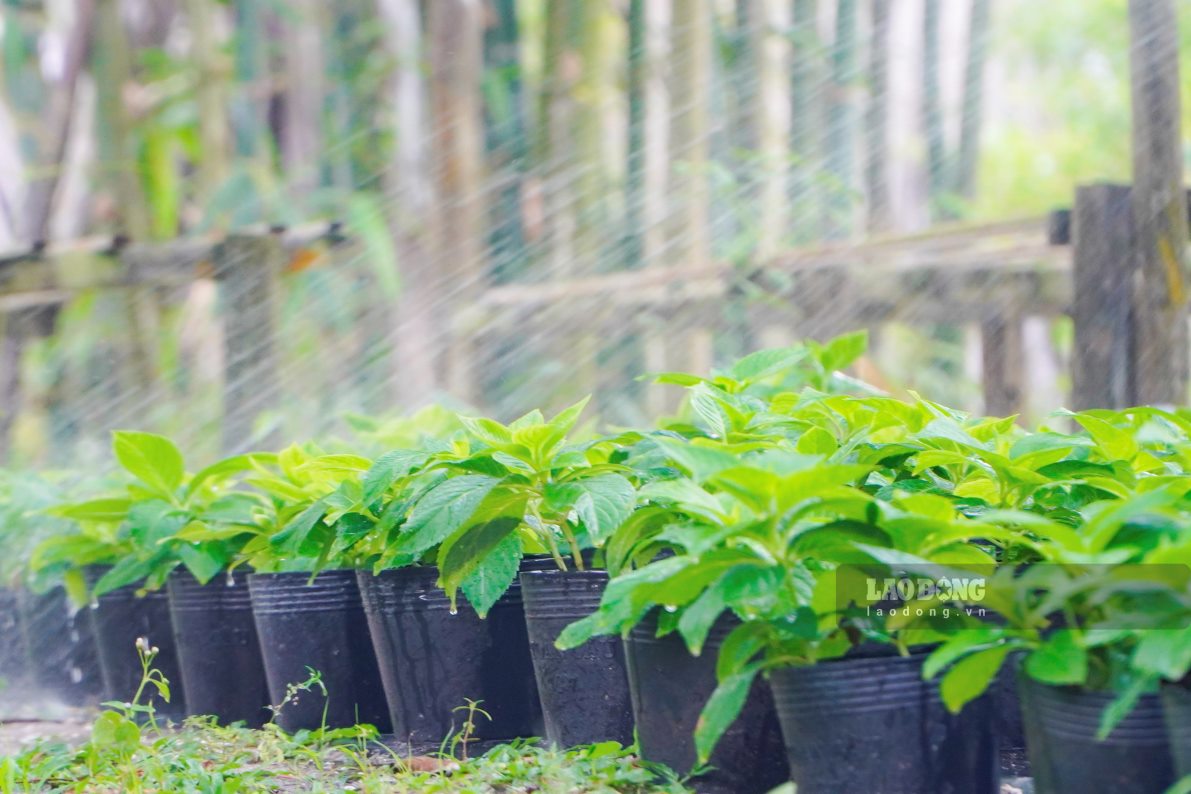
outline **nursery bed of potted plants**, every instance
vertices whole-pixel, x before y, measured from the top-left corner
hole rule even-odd
[[[585,402],[549,417],[535,410],[508,424],[460,414],[399,449],[375,451],[340,443],[237,456],[192,473],[171,441],[148,433],[115,433],[112,450],[123,472],[118,486],[36,509],[61,524],[25,556],[24,574],[58,584],[82,606],[97,634],[108,700],[128,697],[119,664],[139,664],[128,631],[147,632],[172,685],[158,692],[157,716],[209,715],[220,722],[274,723],[288,732],[335,729],[368,722],[410,753],[443,747],[462,732],[485,747],[540,736],[555,747],[636,741],[643,758],[694,776],[702,791],[764,792],[788,780],[801,792],[991,792],[999,790],[998,726],[1023,724],[1038,792],[1084,792],[1111,779],[1114,792],[1162,792],[1187,774],[1191,727],[1191,413],[1147,408],[1059,415],[1051,425],[1028,431],[1010,419],[971,416],[925,400],[886,396],[841,374],[865,347],[858,334],[752,354],[715,376],[662,375],[689,392],[683,413],[644,429],[601,434],[579,428]],[[997,682],[1017,689],[1018,698],[994,696]]]

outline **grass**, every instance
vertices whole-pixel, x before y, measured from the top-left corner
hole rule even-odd
[[[640,794],[689,791],[667,770],[645,764],[615,742],[560,751],[527,740],[499,746],[475,758],[456,757],[446,752],[431,756],[401,756],[380,742],[371,726],[288,734],[271,724],[260,730],[219,726],[206,718],[192,718],[178,729],[141,727],[138,735],[117,736],[97,722],[90,739],[77,747],[58,741],[39,742],[19,754],[0,759],[0,793],[13,794],[28,792],[193,792],[197,794],[237,794],[241,792],[377,792],[393,793],[474,792],[478,794],[528,792]]]
[[[160,651],[143,639],[135,645],[142,667],[142,680],[131,702],[108,702],[95,718],[88,737],[74,743],[38,738],[27,750],[0,758],[0,794],[33,794],[41,792],[86,792],[92,794],[146,794],[150,792],[184,792],[188,794],[240,794],[244,792],[371,792],[389,794],[449,792],[483,794],[664,794],[690,791],[669,770],[640,761],[631,750],[612,741],[563,751],[542,746],[532,739],[494,747],[478,757],[472,750],[477,721],[489,717],[477,701],[459,707],[463,725],[431,756],[402,755],[383,743],[374,727],[367,725],[333,729],[323,728],[287,734],[275,722],[282,710],[302,692],[327,692],[318,673],[311,670],[309,680],[289,687],[282,703],[271,707],[274,719],[260,729],[219,725],[211,718],[193,717],[177,728],[161,724],[145,691],[153,688],[168,701],[170,684],[152,664]]]

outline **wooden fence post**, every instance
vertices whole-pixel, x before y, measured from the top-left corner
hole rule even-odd
[[[1072,357],[1072,403],[1076,410],[1125,407],[1133,401],[1132,387],[1133,371],[1130,308],[1131,283],[1134,270],[1133,223],[1129,186],[1100,184],[1078,188],[1072,217],[1074,298],[1073,302],[1074,346]]]
[[[1188,228],[1186,199],[1183,187],[1183,144],[1181,126],[1178,23],[1175,0],[1130,0],[1133,149],[1134,182],[1132,200],[1136,270],[1133,293],[1133,323],[1135,334],[1135,400],[1141,403],[1185,404],[1188,390],[1187,260]]]
[[[982,384],[984,399],[984,413],[991,416],[1007,416],[1022,413],[1024,406],[1024,383],[1025,367],[1023,337],[1023,318],[1015,312],[999,312],[996,317],[986,319],[980,324],[981,338]]]
[[[263,442],[253,438],[253,423],[261,412],[277,405],[280,394],[275,340],[278,305],[278,279],[284,259],[279,239],[274,235],[253,235],[233,234],[214,249],[213,256],[224,328],[225,376],[223,395],[223,447],[228,453],[244,451],[247,445]]]

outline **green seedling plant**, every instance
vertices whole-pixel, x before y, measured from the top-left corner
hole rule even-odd
[[[513,583],[525,554],[550,555],[561,570],[585,568],[584,551],[599,546],[631,514],[636,498],[631,469],[614,461],[617,445],[611,440],[572,443],[568,440],[586,403],[586,399],[548,420],[536,410],[507,425],[485,418],[459,417],[464,429],[439,450],[385,460],[384,474],[375,469],[366,477],[392,494],[377,515],[377,529],[385,535],[380,567],[419,562],[436,562],[440,572],[440,584],[454,603],[460,590],[478,613],[484,616]]]
[[[1191,550],[1189,483],[1185,481],[1123,499],[1099,502],[1084,508],[1078,528],[1020,511],[987,516],[1022,533],[1019,542],[1033,548],[1037,562],[1024,568],[1002,567],[992,576],[985,604],[1003,618],[1002,622],[955,634],[933,652],[924,670],[928,676],[942,675],[942,692],[947,706],[956,712],[986,689],[1004,662],[1014,654],[1021,656],[1021,673],[1044,684],[1113,693],[1115,697],[1102,715],[1099,734],[1106,737],[1144,693],[1155,691],[1160,682],[1184,682],[1191,665]]]
[[[122,470],[125,484],[118,490],[96,498],[59,505],[50,510],[51,515],[74,522],[75,532],[59,534],[38,546],[31,566],[36,570],[66,565],[63,581],[68,591],[79,604],[125,585],[139,584],[148,589],[159,589],[171,572],[181,564],[200,582],[207,582],[230,564],[238,547],[236,538],[245,534],[234,526],[246,513],[250,499],[235,490],[239,477],[272,456],[264,453],[231,457],[188,475],[181,452],[170,440],[158,435],[131,431],[113,432],[112,451]],[[83,571],[90,566],[110,566],[89,591]]]
[[[655,377],[657,383],[683,386],[687,392],[680,416],[661,422],[661,430],[687,437],[713,438],[724,442],[743,444],[787,439],[805,425],[789,415],[785,408],[796,402],[804,391],[820,394],[878,394],[876,388],[843,374],[841,370],[855,362],[866,350],[867,333],[859,332],[842,336],[822,345],[813,341],[787,347],[762,350],[743,357],[726,370],[706,377],[688,373],[668,372]]]
[[[814,663],[838,657],[864,641],[906,646],[939,640],[945,635],[929,624],[886,625],[884,617],[868,618],[855,604],[838,602],[836,572],[843,564],[885,570],[869,549],[909,548],[926,558],[950,565],[990,565],[992,558],[969,542],[986,528],[958,514],[947,499],[929,494],[901,494],[883,502],[861,487],[873,470],[857,463],[833,463],[820,456],[771,448],[745,458],[694,441],[666,444],[674,464],[684,476],[642,486],[643,505],[609,543],[609,554],[623,564],[609,584],[597,612],[569,626],[558,639],[559,648],[575,648],[593,635],[623,633],[653,613],[660,635],[677,631],[692,654],[700,654],[712,626],[727,612],[739,622],[721,645],[716,668],[719,685],[703,711],[695,736],[699,762],[705,764],[721,734],[736,718],[757,674],[776,667]]]
[[[0,587],[28,587],[36,592],[43,592],[60,580],[62,571],[56,568],[48,568],[33,572],[31,562],[38,545],[50,538],[74,531],[71,522],[57,517],[46,515],[45,511],[61,504],[68,489],[88,487],[89,483],[80,483],[81,477],[73,473],[0,470]]]

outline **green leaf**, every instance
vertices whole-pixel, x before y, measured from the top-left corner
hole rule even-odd
[[[842,369],[850,365],[864,354],[868,346],[868,334],[866,330],[862,330],[834,337],[819,349],[818,356],[824,369],[829,372]]]
[[[469,521],[481,503],[500,481],[495,478],[483,475],[463,475],[445,480],[427,492],[414,506],[396,545],[398,552],[409,554],[420,554],[443,541]]]
[[[688,472],[697,482],[701,482],[722,471],[740,466],[740,460],[737,455],[720,448],[698,445],[688,442],[662,437],[655,437],[654,441],[668,457]]]
[[[713,750],[723,734],[738,717],[746,700],[758,670],[756,665],[739,672],[734,673],[721,681],[704,707],[698,719],[694,735],[699,764],[707,763]]]
[[[152,552],[160,543],[172,539],[190,520],[185,513],[174,509],[171,505],[163,501],[155,499],[134,504],[130,510],[126,519],[129,537],[135,543],[139,550]]]
[[[290,520],[280,532],[270,538],[270,544],[276,549],[283,549],[292,555],[299,556],[303,554],[303,547],[314,528],[319,524],[326,511],[325,501],[321,499],[316,501]]]
[[[248,453],[224,459],[201,470],[194,475],[189,482],[187,488],[188,493],[192,494],[196,492],[198,488],[209,480],[226,478],[227,476],[245,471],[251,471],[275,458],[272,453]]]
[[[178,544],[177,553],[182,563],[201,584],[205,584],[211,580],[224,569],[228,561],[227,556],[216,547],[208,545],[204,546],[194,546],[186,543]]]
[[[574,509],[593,542],[599,545],[629,517],[636,503],[636,492],[631,483],[622,475],[611,473],[559,483],[550,483],[546,489],[547,502],[552,510],[559,511]]]
[[[563,410],[550,419],[548,424],[552,427],[563,437],[573,429],[583,411],[591,399],[590,395]]]
[[[363,489],[361,500],[364,506],[370,506],[399,479],[407,475],[411,470],[421,467],[430,458],[426,452],[411,450],[396,450],[385,454],[378,458],[364,476],[362,483]]]
[[[720,581],[706,590],[683,610],[678,622],[678,630],[693,656],[701,655],[702,647],[711,628],[727,606],[727,599]]]
[[[1142,695],[1153,688],[1154,678],[1147,676],[1135,676],[1128,684],[1109,704],[1102,713],[1096,737],[1099,742],[1107,739],[1115,728],[1132,710]]]
[[[1130,431],[1116,427],[1105,421],[1085,413],[1086,414],[1074,414],[1073,418],[1080,423],[1110,460],[1132,461],[1138,454],[1139,448],[1136,440]]]
[[[453,601],[460,584],[470,577],[474,571],[482,565],[490,554],[495,553],[514,532],[520,524],[519,518],[500,518],[467,528],[457,537],[452,540],[439,562],[441,574],[440,583],[449,598]]]
[[[686,387],[692,386],[704,382],[704,378],[687,373],[677,372],[665,372],[657,374],[654,378],[654,383],[663,384],[676,385]]]
[[[944,704],[953,713],[957,713],[969,702],[985,692],[1001,667],[1004,659],[1012,648],[1008,645],[1000,645],[977,652],[962,659],[951,668],[941,681],[940,691]]]
[[[747,355],[735,362],[727,373],[736,381],[754,381],[783,371],[806,359],[807,351],[802,345],[782,348],[763,349]]]
[[[1044,683],[1060,685],[1075,684],[1082,684],[1086,681],[1088,670],[1088,653],[1077,641],[1074,633],[1068,629],[1061,629],[1056,631],[1025,659],[1025,671],[1034,679]]]
[[[830,455],[836,452],[839,446],[834,436],[823,428],[817,427],[812,427],[799,438],[796,448],[799,453],[819,455]]]
[[[958,659],[997,640],[1005,630],[992,626],[969,629],[956,634],[932,651],[923,665],[923,678],[929,680]]]
[[[99,747],[108,748],[126,753],[130,753],[139,748],[141,737],[140,730],[135,723],[115,711],[104,711],[96,719],[92,728],[92,742]]]
[[[154,567],[154,561],[131,556],[125,556],[120,560],[96,582],[92,595],[97,597],[127,585],[140,583],[147,577]]]
[[[481,618],[486,617],[490,609],[507,591],[517,577],[522,556],[522,547],[519,539],[514,533],[510,533],[485,555],[481,562],[462,583],[460,589]]]
[[[756,656],[765,646],[767,639],[765,627],[761,621],[743,623],[732,630],[721,644],[716,662],[716,675],[719,680],[723,680],[748,668]],[[805,608],[799,608],[796,621],[803,620],[804,611],[810,611]],[[810,617],[813,624],[816,615],[811,612]]]
[[[167,438],[154,434],[132,431],[114,431],[112,447],[116,458],[125,469],[152,490],[166,497],[171,497],[182,482],[185,475],[183,458],[175,445]]]
[[[499,447],[508,444],[512,441],[512,435],[508,428],[493,420],[481,417],[469,417],[460,415],[458,419],[468,433],[474,437],[493,447]]]
[[[49,510],[52,514],[77,521],[104,523],[119,523],[125,519],[132,504],[131,498],[102,498],[83,502],[63,505]]]
[[[1137,670],[1161,676],[1171,681],[1177,681],[1186,676],[1191,668],[1191,626],[1180,629],[1155,629],[1139,632],[1139,637],[1133,658],[1133,665]]]

